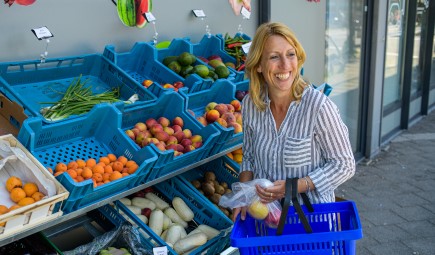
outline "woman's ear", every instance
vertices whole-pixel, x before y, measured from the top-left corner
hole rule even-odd
[[[260,73],[262,72],[261,67],[261,66],[260,64],[257,68],[257,72]]]

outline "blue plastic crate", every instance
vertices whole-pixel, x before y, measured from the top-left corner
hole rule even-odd
[[[91,87],[94,94],[101,93],[116,88],[120,88],[120,102],[114,103],[117,105],[121,104],[135,94],[139,96],[139,101],[131,105],[145,104],[156,100],[156,96],[138,84],[123,71],[114,65],[100,54],[88,54],[90,55],[75,56],[59,58],[46,59],[45,63],[41,64],[39,60],[15,62],[0,63],[0,84],[27,110],[31,113],[31,116],[41,116],[40,110],[44,107],[51,106],[40,102],[56,102],[62,98],[63,94],[74,80],[81,76],[82,82],[88,80],[87,86]],[[45,119],[43,120],[47,122],[52,122]]]
[[[224,49],[224,45],[222,39],[215,35],[204,35],[200,42],[193,44],[193,54],[198,57],[200,56],[208,59],[211,55],[216,55],[220,57],[224,63],[230,62],[236,65],[236,59],[227,53]],[[238,71],[230,67],[231,72],[234,73],[234,77],[233,82],[238,82],[244,80],[244,75],[245,75],[244,71]]]
[[[203,81],[200,80],[198,76],[193,76],[186,79],[176,74],[157,60],[157,49],[150,44],[145,42],[136,42],[129,52],[117,53],[113,45],[107,45],[104,50],[104,56],[125,72],[141,86],[144,80],[152,80],[154,83],[146,89],[158,97],[163,93],[174,90],[163,88],[163,85],[167,83],[172,84],[178,81],[184,82],[184,87],[180,90],[197,90],[202,85]]]
[[[122,130],[132,129],[137,122],[145,122],[150,118],[158,119],[160,117],[165,117],[171,120],[178,116],[182,118],[184,122],[184,129],[189,129],[193,135],[202,135],[203,146],[196,149],[178,156],[174,157],[174,150],[161,151],[153,144],[144,147],[140,150],[151,148],[157,153],[158,158],[152,170],[144,181],[150,181],[154,179],[168,174],[188,165],[192,164],[209,156],[211,151],[215,145],[220,134],[218,130],[212,125],[204,127],[194,119],[192,115],[186,111],[185,102],[183,97],[177,93],[173,92],[169,92],[162,95],[157,101],[147,105],[134,108],[125,109],[122,113]],[[130,138],[128,138],[130,145],[139,148]]]
[[[221,79],[216,81],[212,87],[206,90],[188,94],[181,93],[186,99],[186,109],[192,110],[196,116],[200,116],[204,115],[205,108],[209,102],[212,102],[229,104],[231,101],[236,99],[235,96],[236,87],[233,83],[225,79]],[[238,133],[234,133],[234,127],[224,127],[217,123],[211,124],[219,130],[220,134],[216,144],[210,152],[210,155],[213,155],[229,148],[242,144],[243,140],[243,132]]]
[[[123,155],[129,159],[134,160],[139,166],[135,173],[94,188],[93,183],[91,179],[76,183],[68,174],[57,175],[57,180],[71,193],[62,206],[64,212],[68,213],[99,201],[132,188],[143,182],[157,160],[157,154],[150,148],[144,148],[140,150],[132,145],[121,129],[121,114],[113,105],[107,104],[96,105],[88,114],[70,120],[44,125],[41,117],[34,117],[26,120],[18,136],[19,141],[46,167],[54,168],[58,162],[67,163],[74,160],[93,158],[97,159],[102,156],[112,153],[118,156]]]
[[[189,208],[191,208],[195,215],[193,221],[197,224],[205,224],[218,230],[228,230],[232,227],[233,223],[230,219],[223,214],[219,209],[203,196],[187,187],[178,178],[173,178],[154,185],[157,190],[167,201],[171,201],[175,196],[182,198]],[[226,231],[222,231],[219,235],[209,241],[205,244],[199,247],[190,253],[188,254],[205,254],[212,255],[219,254],[225,247],[229,239],[229,233]]]
[[[356,240],[362,238],[362,228],[355,202],[350,201],[320,204],[313,204],[314,212],[311,213],[307,211],[305,206],[302,206],[314,233],[307,234],[295,211],[294,207],[290,207],[288,213],[283,233],[282,235],[276,237],[276,229],[267,227],[263,221],[257,221],[248,215],[244,221],[238,220],[234,223],[234,227],[231,234],[231,245],[239,249],[240,254],[245,255],[253,255],[257,254],[268,255],[274,254],[278,251],[282,254],[319,254],[323,255],[327,254],[344,255],[355,254],[356,246]]]

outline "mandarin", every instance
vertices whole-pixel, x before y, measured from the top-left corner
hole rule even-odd
[[[118,171],[121,172],[123,169],[124,168],[124,164],[119,161],[114,161],[116,162],[113,162],[112,168],[114,171]]]
[[[119,171],[115,171],[109,175],[111,176],[109,177],[110,181],[113,181],[119,179],[123,177],[121,173]]]
[[[77,169],[78,167],[78,163],[76,161],[72,161],[67,164],[67,169]]]
[[[104,172],[104,167],[100,165],[94,165],[96,166],[92,167],[92,172],[94,173],[98,173],[103,174]]]
[[[16,203],[22,199],[26,197],[26,195],[25,191],[21,188],[15,188],[11,190],[10,195],[11,200]]]
[[[7,192],[11,192],[12,189],[22,187],[22,182],[20,178],[15,176],[12,176],[8,178],[6,182],[6,189],[9,191]]]
[[[93,173],[91,169],[92,168],[86,167],[84,167],[82,173],[83,174],[81,174],[84,179],[88,179],[92,178]]]
[[[86,162],[82,159],[77,159],[76,161],[78,165],[79,168],[82,168],[86,166]]]
[[[128,161],[128,160],[124,155],[123,157],[122,155],[118,157],[117,160],[118,161],[122,163],[124,167],[125,165]]]
[[[29,205],[35,203],[35,200],[31,197],[26,197],[22,199],[17,203],[17,204],[21,206],[24,206]]]
[[[86,162],[86,166],[91,168],[96,165],[96,160],[93,158],[89,158]]]
[[[106,165],[107,165],[111,162],[109,158],[106,156],[101,157],[99,158],[99,162],[101,162],[105,164]]]
[[[94,173],[92,177],[92,179],[96,181],[97,182],[101,182],[103,179],[103,177],[101,173]]]
[[[136,173],[134,172],[138,169],[138,165],[136,164],[131,164],[133,165],[129,165],[127,168],[128,170],[126,171],[130,174]]]
[[[9,212],[9,208],[8,207],[4,205],[0,205],[0,215],[4,214]]]
[[[109,174],[113,172],[112,166],[110,165],[106,165],[104,168],[104,172],[106,173],[110,173]]]
[[[44,194],[38,191],[39,192],[36,192],[31,196],[36,202],[42,200],[45,196]]]
[[[9,209],[9,211],[10,211],[20,208],[21,206],[17,204],[12,205]]]
[[[34,193],[39,191],[39,190],[38,186],[35,183],[29,182],[27,183],[23,186],[24,193],[25,192],[27,197],[31,197]]]
[[[76,178],[78,174],[77,173],[74,169],[71,169],[67,170],[67,173],[72,177],[70,178],[75,179]]]
[[[112,154],[108,154],[107,157],[109,158],[110,162],[112,162],[116,161],[117,158],[116,155]]]

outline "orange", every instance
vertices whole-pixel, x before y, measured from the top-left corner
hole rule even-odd
[[[134,160],[128,160],[125,165],[125,167],[129,167],[129,166],[137,164]]]
[[[94,173],[98,173],[103,174],[104,172],[104,167],[100,165],[96,165],[92,168],[92,172]]]
[[[53,171],[51,167],[47,167],[47,169],[52,175],[53,173]]]
[[[230,153],[225,154],[231,159],[233,159],[233,155],[234,154]]]
[[[35,203],[35,200],[31,197],[26,197],[22,199],[17,203],[17,204],[21,206],[24,206]]]
[[[4,205],[0,205],[0,215],[4,214],[8,212],[9,212],[9,208]]]
[[[86,162],[86,166],[90,167],[91,168],[96,165],[96,160],[92,158],[89,158]]]
[[[69,169],[68,171],[67,169],[67,173],[71,176],[71,178],[75,179],[77,176],[77,172],[73,169]]]
[[[6,182],[6,190],[7,188],[8,192],[11,192],[11,190],[18,187],[22,187],[22,182],[20,178],[15,176],[12,176],[8,178]]]
[[[84,179],[81,175],[77,175],[76,179],[74,179],[78,182],[80,182],[84,181]]]
[[[135,163],[133,164],[132,164],[128,166],[127,167],[128,170],[126,171],[130,174],[136,173],[134,172],[138,169],[138,165]]]
[[[104,168],[104,172],[106,173],[110,173],[109,174],[113,172],[112,166],[110,165],[106,165]]]
[[[94,188],[97,187],[97,183],[95,179],[92,179],[93,183],[93,186]]]
[[[31,197],[36,201],[34,202],[39,201],[41,200],[41,199],[45,197],[46,196],[42,193],[38,191],[39,192],[35,192]]]
[[[109,175],[111,176],[109,177],[110,181],[113,181],[119,179],[123,177],[121,173],[119,171],[115,171]]]
[[[243,154],[242,148],[240,148],[235,150],[231,153],[236,154]]]
[[[88,167],[84,167],[82,172],[82,176],[84,179],[88,179],[92,178],[93,173],[91,169]]]
[[[61,162],[59,163],[55,166],[55,171],[58,172],[63,172],[67,170],[67,165]]]
[[[86,166],[86,162],[85,161],[81,159],[77,159],[76,161],[78,165],[79,168],[82,168]]]
[[[39,190],[38,186],[35,183],[29,182],[27,183],[23,186],[24,193],[25,192],[27,197],[31,197],[34,193],[39,191]]]
[[[127,162],[129,160],[124,156],[119,156],[117,159],[117,161],[121,162],[123,165],[124,167]]]
[[[103,175],[103,181],[105,182],[106,181],[110,181],[110,174],[112,173],[108,173],[106,171]]]
[[[101,182],[103,179],[103,177],[101,173],[94,173],[92,177],[96,182]]]
[[[13,205],[9,208],[9,212],[10,211],[20,208],[21,206],[17,204]]]
[[[78,168],[74,170],[76,171],[78,176],[81,176],[83,171],[83,169],[82,168]]]
[[[11,200],[16,203],[22,199],[26,197],[26,195],[25,191],[21,188],[15,188],[11,190],[10,195]]]
[[[107,165],[111,162],[109,158],[107,157],[103,157],[105,156],[101,157],[100,156],[99,162],[103,162],[106,166]]]
[[[68,163],[67,168],[68,169],[77,169],[78,167],[78,163],[76,161],[72,161]]]
[[[116,155],[112,154],[108,154],[107,157],[109,158],[110,162],[112,162],[116,161],[117,158]]]
[[[124,164],[119,161],[114,161],[116,162],[113,162],[112,168],[114,171],[118,171],[121,172],[123,169],[124,168]]]
[[[122,174],[122,178],[123,177],[130,175],[126,172],[123,172]]]

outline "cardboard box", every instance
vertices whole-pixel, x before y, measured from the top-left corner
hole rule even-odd
[[[29,117],[24,113],[24,109],[17,103],[7,98],[4,94],[0,92],[0,135],[12,134],[16,137],[25,119]]]

